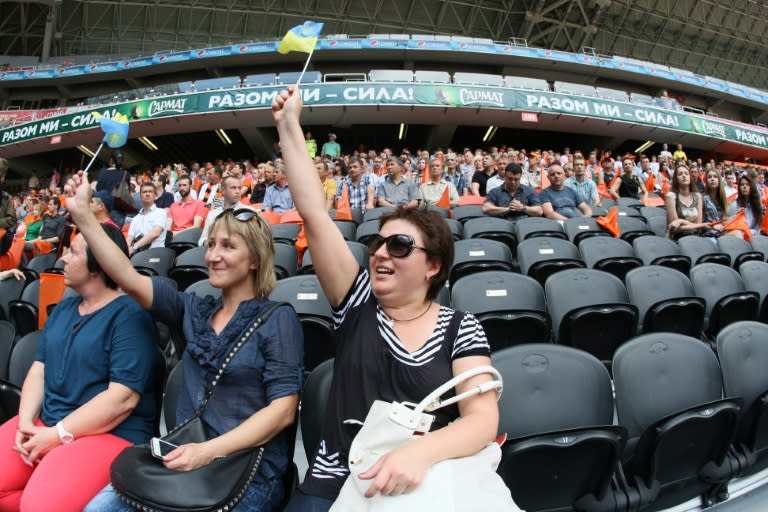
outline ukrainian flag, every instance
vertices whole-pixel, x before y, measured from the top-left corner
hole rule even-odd
[[[286,54],[292,51],[311,53],[314,49],[324,24],[319,22],[306,21],[301,25],[297,26],[288,31],[280,43],[277,51],[282,54]]]

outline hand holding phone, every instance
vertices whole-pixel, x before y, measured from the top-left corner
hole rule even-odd
[[[177,448],[178,446],[166,441],[156,437],[152,437],[150,441],[150,447],[152,455],[157,458],[162,460],[168,454]]]

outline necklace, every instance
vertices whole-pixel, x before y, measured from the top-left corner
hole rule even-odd
[[[399,322],[401,323],[410,322],[418,319],[425,315],[431,308],[432,302],[428,300],[427,307],[422,312],[415,316],[410,318],[404,319],[397,319],[388,315],[387,315],[392,322]]]

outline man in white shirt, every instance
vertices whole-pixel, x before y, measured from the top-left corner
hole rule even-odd
[[[156,193],[154,184],[148,181],[142,184],[140,191],[141,209],[131,222],[126,239],[131,255],[140,250],[148,248],[165,246],[167,215],[165,209],[159,208],[155,205]]]

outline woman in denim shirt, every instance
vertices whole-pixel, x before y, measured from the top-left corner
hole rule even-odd
[[[274,248],[269,226],[251,209],[227,210],[217,218],[210,231],[205,259],[211,285],[222,289],[222,298],[200,297],[175,291],[165,283],[138,274],[130,263],[102,233],[88,206],[91,193],[86,180],[79,176],[73,179],[77,194],[66,201],[69,211],[106,272],[128,293],[157,318],[167,323],[179,325],[187,343],[183,356],[183,383],[177,408],[177,418],[182,421],[192,415],[228,353],[255,320],[271,303],[267,298],[275,284],[273,265]],[[202,467],[218,457],[225,456],[245,448],[264,445],[265,449],[258,475],[235,510],[272,511],[282,500],[282,476],[288,468],[289,439],[284,430],[294,422],[302,379],[303,338],[298,318],[289,306],[277,309],[232,359],[202,417],[212,437],[207,442],[182,445],[167,455],[164,464],[170,469],[186,471]],[[89,504],[87,511],[119,511],[131,509],[108,487]]]

